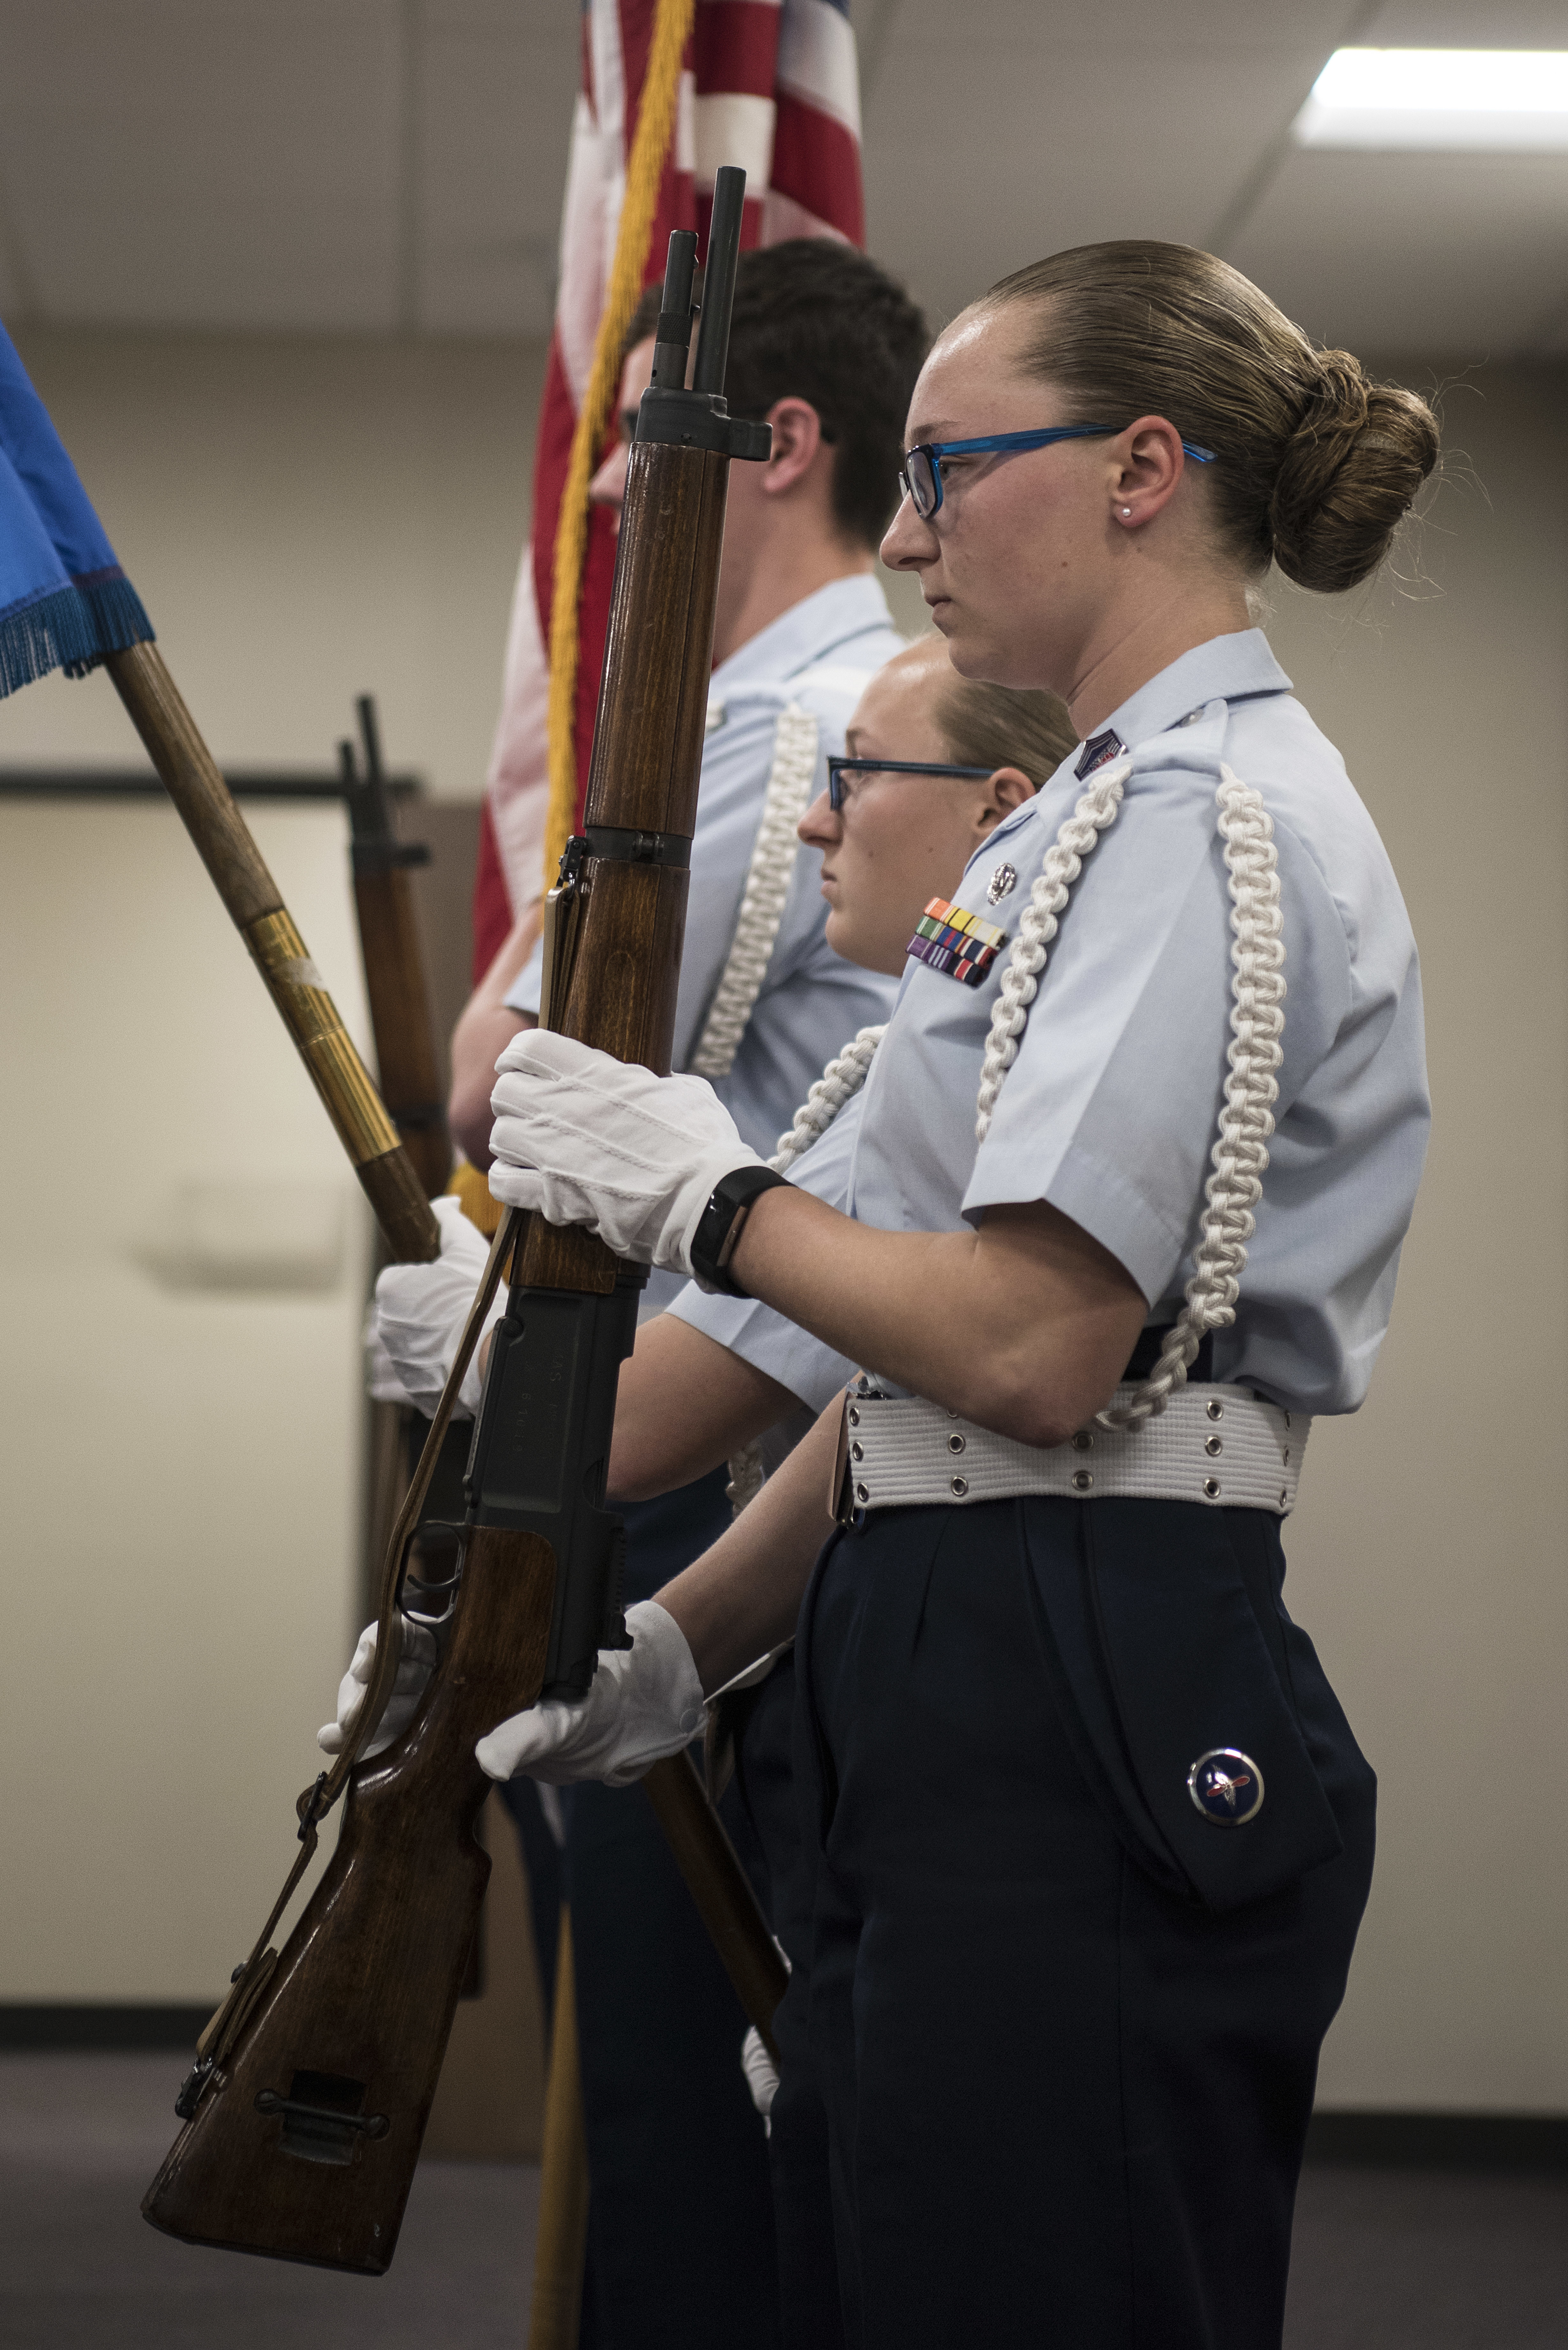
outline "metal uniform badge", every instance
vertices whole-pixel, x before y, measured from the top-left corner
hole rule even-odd
[[[1196,1760],[1188,1775],[1188,1788],[1195,1807],[1211,1823],[1225,1827],[1244,1825],[1257,1815],[1264,1800],[1263,1778],[1255,1762],[1238,1749],[1211,1750]]]
[[[1015,887],[1018,878],[1016,869],[1011,863],[1003,862],[996,868],[988,883],[986,893],[988,902],[994,906]]]
[[[1085,742],[1075,767],[1075,778],[1081,781],[1123,752],[1126,747],[1114,729],[1107,729]]]

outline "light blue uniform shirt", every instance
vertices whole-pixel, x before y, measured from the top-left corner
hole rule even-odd
[[[875,577],[861,575],[831,583],[795,605],[723,662],[711,677],[708,704],[716,720],[706,738],[691,855],[691,884],[671,1066],[682,1070],[695,1050],[730,952],[773,764],[778,715],[792,704],[818,718],[817,774],[812,793],[826,789],[827,755],[843,751],[845,728],[869,675],[903,648]],[[820,891],[820,853],[801,847],[797,851],[784,910],[762,986],[731,1069],[714,1087],[750,1147],[768,1158],[824,1066],[862,1026],[888,1019],[898,983],[846,962],[827,946],[824,933],[827,910]],[[538,1015],[543,951],[538,949],[504,1000],[512,1009]],[[678,1275],[653,1272],[644,1295],[642,1319],[669,1304],[683,1287]]]
[[[1220,761],[1260,791],[1273,823],[1281,880],[1286,991],[1276,1128],[1234,1326],[1214,1336],[1214,1378],[1249,1386],[1287,1408],[1334,1414],[1360,1405],[1389,1316],[1398,1259],[1424,1159],[1429,1118],[1417,961],[1408,918],[1382,843],[1336,753],[1299,704],[1259,630],[1220,637],[1187,653],[1127,701],[1107,722],[1135,755],[1122,806],[1075,883],[985,1143],[974,1140],[976,1097],[987,1031],[1009,949],[979,989],[911,961],[846,1144],[835,1128],[791,1174],[864,1222],[892,1230],[953,1230],[996,1204],[1047,1200],[1103,1243],[1133,1275],[1158,1325],[1176,1318],[1191,1263],[1226,1071],[1231,983],[1230,904],[1214,798]],[[955,902],[1013,933],[1045,852],[1082,792],[1073,754],[1041,794],[1000,826],[969,866]],[[701,1297],[693,1288],[680,1301],[681,1315],[819,1405],[840,1384],[844,1361],[753,1303]],[[992,907],[986,885],[1003,862],[1017,868],[1016,888]]]

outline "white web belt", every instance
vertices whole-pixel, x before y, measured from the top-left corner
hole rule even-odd
[[[1311,1417],[1283,1410],[1237,1387],[1190,1383],[1169,1397],[1161,1414],[1129,1429],[1093,1424],[1063,1444],[1044,1451],[985,1430],[926,1399],[848,1396],[845,1415],[846,1478],[842,1502],[846,1511],[986,1502],[1023,1495],[1053,1495],[1076,1499],[1145,1498],[1195,1502],[1213,1507],[1265,1509],[1282,1517],[1293,1507]],[[1117,1387],[1112,1409],[1128,1402],[1137,1388],[1129,1382]]]

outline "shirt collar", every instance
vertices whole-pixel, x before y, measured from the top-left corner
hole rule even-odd
[[[893,625],[883,591],[874,572],[836,579],[799,601],[741,647],[712,672],[710,692],[756,681],[780,681],[815,665],[852,639],[873,630],[890,630]]]
[[[1130,696],[1105,723],[1129,750],[1178,724],[1189,712],[1220,697],[1229,702],[1291,691],[1292,682],[1275,658],[1262,629],[1252,629],[1218,637],[1189,650]]]
[[[1219,637],[1188,651],[1127,699],[1096,733],[1114,732],[1125,748],[1131,749],[1174,726],[1217,697],[1230,702],[1291,691],[1292,682],[1276,660],[1261,629],[1251,629]],[[991,844],[1013,835],[1038,818],[1043,800],[1060,785],[1071,785],[1075,797],[1085,786],[1074,777],[1081,745],[1069,754],[1043,789],[996,827],[972,856],[965,876]]]

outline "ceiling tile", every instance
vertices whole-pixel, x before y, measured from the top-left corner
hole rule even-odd
[[[1063,51],[1090,47],[1101,51],[1107,78],[1102,96],[1122,94],[1139,57],[1150,54],[1208,52],[1211,67],[1220,67],[1230,56],[1299,52],[1321,45],[1324,56],[1345,37],[1363,12],[1364,0],[1054,0],[1048,10],[1037,0],[967,0],[962,11],[962,54],[1009,50],[1034,60],[1043,75]],[[876,24],[876,38],[889,50],[911,46],[956,52],[952,0],[888,0]],[[857,25],[864,11],[853,11]]]
[[[393,324],[397,308],[401,13],[388,0],[299,0],[215,8],[194,0],[141,0],[135,6],[82,0],[7,0],[0,129],[7,210],[46,316],[78,321],[357,328]]]
[[[1356,47],[1483,49],[1521,48],[1549,50],[1568,48],[1568,13],[1560,0],[1386,0],[1374,16],[1355,36]]]
[[[1394,155],[1293,151],[1227,253],[1315,338],[1358,350],[1440,352],[1460,360],[1500,359],[1541,349],[1568,301],[1568,156]]]
[[[1226,57],[1222,67],[1200,51],[1166,56],[1157,74],[1121,76],[1119,61],[1096,50],[1057,47],[1012,73],[967,44],[937,69],[913,47],[888,57],[867,120],[869,239],[873,251],[907,277],[938,318],[949,317],[1000,276],[1051,251],[1110,238],[1147,237],[1206,244],[1310,87],[1322,59],[1317,50]],[[954,123],[985,124],[984,135],[966,142],[959,168],[950,168]]]

